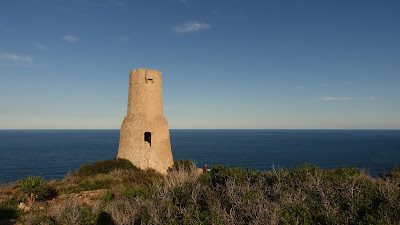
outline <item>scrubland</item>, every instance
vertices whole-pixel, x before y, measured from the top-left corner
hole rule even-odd
[[[396,168],[392,171],[374,179],[365,172],[355,168],[339,167],[333,170],[326,170],[305,164],[291,169],[279,169],[265,172],[240,168],[231,168],[219,165],[213,166],[210,171],[204,172],[200,170],[189,160],[175,162],[174,166],[165,177],[153,170],[141,170],[132,165],[128,160],[112,159],[82,166],[78,171],[69,174],[62,180],[45,181],[39,177],[30,177],[0,187],[0,224],[174,224],[400,224],[400,167]]]

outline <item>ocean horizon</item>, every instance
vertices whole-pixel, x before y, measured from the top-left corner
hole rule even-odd
[[[325,169],[332,169],[343,165],[363,169],[375,177],[382,173],[386,173],[400,165],[400,130],[396,129],[170,129],[171,143],[174,160],[189,159],[193,161],[200,167],[206,163],[209,167],[218,164],[234,167],[238,166],[265,171],[275,168],[292,168],[304,163],[309,163]],[[0,171],[0,183],[15,181],[26,176],[43,176],[47,179],[61,179],[69,173],[74,171],[84,164],[117,157],[119,138],[119,129],[0,129],[0,152],[1,156]]]

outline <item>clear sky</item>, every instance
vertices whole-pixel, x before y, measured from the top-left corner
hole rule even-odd
[[[136,1],[110,0],[0,0],[0,129],[39,128],[119,128],[126,113],[129,75],[129,70],[141,68],[156,69],[163,73],[164,114],[171,128],[229,128],[304,129],[313,128],[400,129],[400,1],[340,0],[331,1],[225,0],[140,0]]]

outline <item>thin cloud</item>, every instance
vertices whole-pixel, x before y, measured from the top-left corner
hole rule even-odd
[[[319,98],[323,101],[342,101],[349,100],[353,100],[356,98],[350,97],[337,97],[326,96]]]
[[[371,100],[375,100],[376,98],[377,97],[371,96],[367,99]]]
[[[19,62],[32,63],[33,61],[33,59],[29,56],[20,55],[14,54],[4,53],[0,53],[0,59],[4,59],[13,61],[17,63]]]
[[[321,84],[321,86],[326,87],[330,85],[326,83],[322,83],[324,84]]]
[[[180,33],[190,32],[194,32],[208,29],[212,27],[212,25],[204,23],[196,22],[197,21],[193,21],[186,23],[182,25],[178,25],[174,27],[173,28],[174,31]]]
[[[44,50],[47,50],[47,47],[37,42],[32,42],[32,43],[36,48]]]
[[[72,35],[66,34],[68,35],[63,36],[63,39],[67,41],[72,43],[73,42],[79,41],[78,40],[78,38]]]

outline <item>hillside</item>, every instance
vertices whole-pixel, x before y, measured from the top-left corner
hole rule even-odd
[[[132,165],[129,161],[112,159],[82,166],[79,170],[66,176],[63,180],[45,181],[39,177],[30,177],[20,180],[14,184],[3,185],[0,190],[0,224],[185,224],[398,224],[400,220],[400,167],[377,178],[373,178],[359,169],[345,167],[329,170],[304,165],[291,169],[281,169],[264,172],[248,169],[227,167],[219,165],[215,166],[208,172],[199,171],[191,161],[187,160],[176,162],[166,177],[152,170],[143,171]]]

